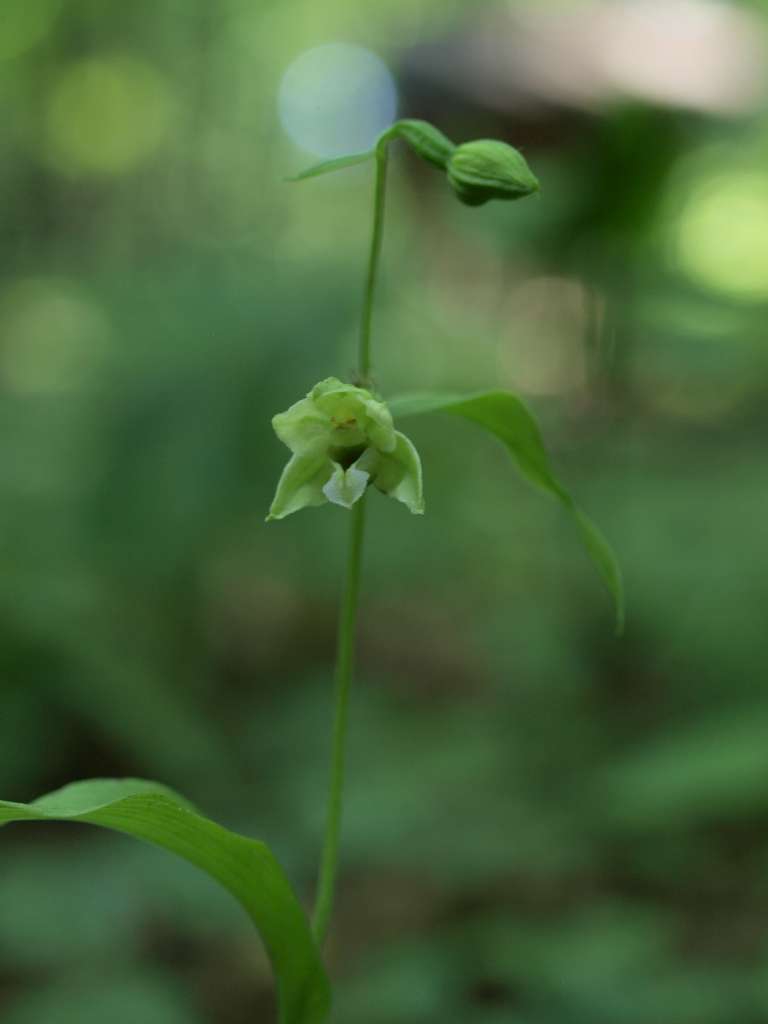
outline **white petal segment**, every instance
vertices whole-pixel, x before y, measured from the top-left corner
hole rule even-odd
[[[386,454],[380,453],[373,481],[376,487],[384,493],[402,502],[415,514],[424,514],[423,484],[421,463],[417,450],[410,440],[400,432],[395,432],[396,445],[393,452]]]
[[[353,465],[345,470],[338,463],[334,463],[334,472],[322,489],[326,498],[333,503],[349,509],[364,493],[370,478],[368,473]]]
[[[281,519],[305,507],[323,504],[327,500],[323,488],[333,473],[335,465],[328,456],[324,444],[318,444],[306,451],[295,453],[286,465],[278,483],[274,499],[266,521]]]

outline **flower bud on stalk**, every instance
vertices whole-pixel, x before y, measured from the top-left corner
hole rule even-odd
[[[462,144],[455,148],[447,164],[447,174],[449,182],[459,199],[468,206],[479,206],[492,199],[519,199],[538,191],[540,186],[521,153],[508,144],[495,140],[478,140]]]

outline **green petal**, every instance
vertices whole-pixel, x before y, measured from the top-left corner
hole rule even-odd
[[[285,467],[278,483],[267,521],[281,519],[305,507],[323,504],[328,500],[322,489],[334,471],[334,464],[327,455],[324,444],[318,444],[309,450],[295,453]]]
[[[293,452],[299,452],[317,444],[322,440],[328,443],[333,433],[333,429],[327,417],[318,409],[309,396],[297,402],[286,411],[275,415],[272,420],[272,425],[279,439]]]
[[[393,452],[396,447],[396,435],[391,414],[385,404],[371,396],[369,392],[364,392],[365,396],[364,400],[365,418],[364,429],[369,440],[374,447],[383,452]]]
[[[328,377],[321,381],[313,387],[307,397],[314,401],[326,395],[334,392],[347,390],[353,386],[347,385],[335,377]]]
[[[368,472],[362,470],[353,465],[345,469],[336,462],[332,475],[323,488],[323,492],[326,498],[333,503],[349,509],[364,494],[370,478]]]
[[[390,453],[380,453],[373,480],[376,487],[389,496],[404,503],[413,514],[424,514],[423,486],[421,462],[417,450],[409,439],[400,432],[395,432],[395,450]]]
[[[371,394],[368,390],[351,385],[344,384],[336,378],[327,378],[312,389],[309,396],[316,408],[333,423],[333,445],[356,446],[368,441],[381,451],[393,451],[395,447],[395,433],[391,415],[386,405]]]

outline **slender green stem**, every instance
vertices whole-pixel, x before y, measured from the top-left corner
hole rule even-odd
[[[375,186],[373,227],[361,322],[359,349],[359,372],[363,386],[369,383],[371,367],[371,332],[374,295],[383,235],[383,227],[385,206],[386,176],[388,157],[387,145],[390,137],[386,134],[380,138],[376,148],[376,182]]]
[[[349,694],[353,675],[358,600],[365,515],[365,495],[353,506],[344,592],[338,629],[335,681],[335,703],[330,780],[325,834],[317,896],[313,920],[313,931],[319,944],[324,941],[329,927],[333,906],[342,815]]]
[[[318,944],[323,944],[329,928],[333,909],[342,819],[349,695],[353,676],[357,615],[365,516],[365,495],[353,506],[349,540],[346,574],[338,629],[335,678],[335,704],[329,789],[324,840],[312,927]],[[369,384],[371,365],[371,332],[373,303],[382,242],[389,133],[385,133],[379,140],[376,149],[376,175],[373,228],[361,320],[358,372],[361,386]]]

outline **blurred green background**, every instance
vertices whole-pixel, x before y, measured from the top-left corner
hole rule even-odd
[[[761,1024],[768,1019],[768,513],[768,142],[766,5],[681,0],[583,3],[374,0],[4,0],[0,21],[0,109],[2,116],[0,275],[0,775],[3,798],[24,801],[76,777],[133,774],[178,787],[213,817],[269,841],[305,900],[311,900],[323,818],[335,619],[347,516],[330,505],[266,527],[262,521],[285,456],[269,421],[324,375],[351,373],[370,221],[371,167],[290,186],[281,180],[322,156],[364,147],[393,115],[429,118],[456,141],[493,134],[522,148],[542,183],[541,196],[519,204],[461,208],[438,175],[399,147],[392,161],[382,280],[375,324],[376,381],[381,391],[514,387],[536,409],[560,475],[613,541],[625,569],[630,609],[625,638],[614,638],[610,606],[562,511],[518,482],[501,447],[457,420],[404,423],[423,455],[428,514],[418,520],[393,503],[372,499],[339,910],[331,953],[338,1024]],[[13,826],[0,835],[0,1010],[4,1024],[242,1024],[273,1019],[270,971],[244,915],[204,877],[160,852],[79,827]]]

